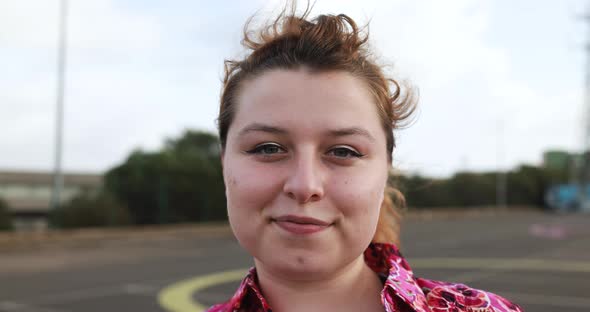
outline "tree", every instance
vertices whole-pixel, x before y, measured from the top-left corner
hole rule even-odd
[[[140,224],[151,224],[219,220],[226,219],[225,197],[221,167],[219,141],[215,135],[206,132],[196,131],[186,131],[179,139],[167,139],[162,150],[154,152],[134,151],[124,163],[108,171],[105,177],[105,187],[128,206],[135,223]]]
[[[472,172],[460,172],[447,179],[434,179],[415,175],[407,177],[401,176],[395,177],[395,185],[405,194],[409,207],[426,207],[449,206],[458,207],[487,206],[496,204],[498,172],[492,172],[476,173]],[[545,192],[552,184],[567,182],[567,173],[563,170],[557,170],[523,165],[507,173],[507,204],[514,205],[544,206]]]
[[[453,195],[455,206],[471,206],[494,205],[496,201],[496,173],[485,173],[481,174],[468,172],[463,172],[455,174],[449,181],[451,192]]]
[[[128,225],[132,222],[129,212],[125,206],[120,203],[112,196],[106,193],[102,193],[96,196],[92,196],[88,194],[82,194],[75,197],[64,205],[52,211],[49,218],[52,225],[59,228],[103,227]]]
[[[442,179],[436,179],[423,177],[419,175],[413,175],[408,177],[400,176],[393,179],[393,185],[401,191],[405,195],[409,207],[413,207],[418,208],[423,207],[446,206],[452,205],[454,199],[449,189],[449,185],[448,180]]]
[[[8,231],[13,229],[13,227],[11,219],[6,202],[4,200],[0,199],[0,231]]]

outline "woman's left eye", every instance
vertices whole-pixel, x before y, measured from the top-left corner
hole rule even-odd
[[[330,150],[329,154],[336,157],[341,158],[349,158],[353,157],[360,158],[364,156],[358,152],[350,148],[342,147],[337,147]]]

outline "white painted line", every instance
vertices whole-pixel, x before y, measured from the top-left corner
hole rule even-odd
[[[157,294],[160,287],[154,285],[166,285],[176,280],[172,278],[167,278],[165,279],[161,279],[147,280],[143,282],[139,282],[113,285],[81,289],[71,290],[56,293],[52,293],[33,298],[26,299],[34,305],[61,304],[68,302],[83,301],[81,300],[112,296],[117,295],[147,295],[151,296]]]
[[[522,304],[531,304],[545,306],[565,307],[578,308],[590,308],[590,298],[580,297],[561,296],[547,295],[531,294],[521,293],[505,292],[501,292],[502,295],[509,298],[515,302]]]
[[[408,260],[413,268],[460,269],[496,270],[517,271],[545,271],[562,272],[585,273],[590,273],[590,262],[580,261],[567,261],[536,259],[521,259],[499,258],[416,258]]]
[[[0,311],[5,312],[10,312],[14,311],[19,312],[19,311],[26,312],[68,312],[63,310],[57,310],[52,308],[48,308],[40,307],[23,303],[19,303],[11,301],[2,301],[0,304]]]
[[[156,294],[158,289],[156,287],[144,284],[128,284],[123,286],[124,292],[129,294],[140,295],[151,295]]]
[[[23,304],[11,301],[3,301],[1,302],[0,303],[0,310],[5,311],[11,311],[21,309],[27,306]]]

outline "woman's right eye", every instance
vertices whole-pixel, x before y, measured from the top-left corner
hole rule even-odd
[[[260,144],[253,149],[246,152],[250,154],[271,155],[280,153],[284,153],[285,151],[280,145],[267,143],[268,144]]]

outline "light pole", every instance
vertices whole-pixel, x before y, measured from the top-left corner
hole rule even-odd
[[[590,131],[590,29],[587,29],[587,37],[584,48],[586,57],[585,64],[585,68],[583,104],[585,112],[583,122],[583,139],[582,150],[578,160],[574,162],[573,170],[571,170],[571,175],[570,180],[574,182],[578,190],[577,197],[580,211],[590,212],[590,194],[588,194],[588,190],[590,187]],[[590,25],[590,8],[589,6],[586,15],[581,17]]]
[[[497,162],[496,185],[496,204],[497,208],[501,209],[505,209],[507,205],[507,172],[504,172],[504,150],[505,146],[504,135],[504,121],[500,118],[497,123]]]
[[[55,158],[53,180],[53,189],[51,199],[51,209],[57,209],[61,202],[61,193],[63,188],[64,182],[62,170],[63,129],[64,117],[64,100],[65,80],[67,37],[67,0],[60,0],[59,15],[58,51],[57,56],[57,77],[56,100],[56,112],[55,147]]]

